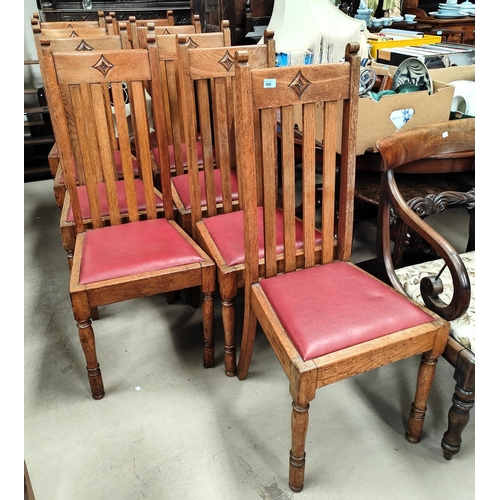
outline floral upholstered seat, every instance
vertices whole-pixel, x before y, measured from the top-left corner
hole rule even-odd
[[[463,346],[475,354],[475,252],[471,251],[460,255],[465,265],[470,280],[471,288],[471,295],[469,308],[462,316],[450,322],[451,326],[450,334]],[[396,273],[407,294],[412,298],[422,304],[424,303],[420,292],[420,283],[422,279],[427,276],[437,276],[445,262],[441,259],[436,260],[409,266],[395,270]],[[440,296],[445,303],[450,301],[452,297],[453,291],[451,275],[447,267],[440,276],[443,283],[443,294]]]

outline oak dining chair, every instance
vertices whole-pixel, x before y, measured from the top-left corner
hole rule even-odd
[[[202,246],[217,264],[219,289],[222,306],[222,319],[224,331],[224,359],[225,371],[228,376],[234,376],[236,371],[235,340],[235,298],[242,285],[244,264],[242,240],[238,240],[238,223],[242,231],[242,216],[237,214],[240,207],[239,180],[235,140],[234,77],[235,56],[236,50],[246,50],[249,56],[248,63],[251,68],[273,67],[275,63],[274,33],[270,31],[265,34],[265,43],[257,45],[224,47],[208,49],[191,47],[188,39],[179,45],[179,57],[181,72],[181,99],[184,121],[184,131],[187,148],[188,173],[172,177],[174,203],[176,204],[180,224]],[[228,247],[232,242],[233,248],[227,253]]]
[[[96,341],[92,324],[92,310],[103,305],[200,286],[203,299],[201,306],[200,343],[203,353],[203,366],[214,367],[213,296],[215,285],[215,267],[209,256],[174,222],[174,210],[170,188],[170,169],[164,160],[167,156],[166,144],[160,143],[161,194],[155,190],[150,140],[149,114],[145,91],[145,82],[150,90],[155,129],[160,133],[166,133],[162,102],[161,84],[156,43],[152,40],[147,49],[128,49],[99,51],[54,53],[43,49],[47,85],[52,96],[53,114],[58,131],[57,140],[77,232],[73,264],[70,273],[69,293],[80,340],[86,360],[88,379],[93,399],[104,398],[104,386],[96,351]],[[135,156],[131,149],[123,82],[126,83],[135,137]],[[123,168],[123,179],[117,181],[112,137],[117,137]],[[81,156],[82,175],[77,184],[72,163],[77,147]],[[107,107],[111,89],[115,121],[110,121]],[[138,163],[140,178],[134,176],[134,156]],[[87,220],[86,211],[90,212],[89,226]]]
[[[54,192],[56,200],[61,209],[60,220],[60,230],[62,243],[67,255],[68,265],[71,270],[77,234],[74,216],[65,178],[64,169],[60,161],[54,181]],[[62,53],[70,51],[76,53],[104,50],[122,50],[122,38],[118,35],[108,35],[98,37],[41,39],[40,45],[43,45],[43,50],[55,53]],[[111,133],[109,138],[113,153],[115,176],[117,180],[123,180],[123,161],[121,155],[119,140],[116,133]],[[71,166],[75,172],[75,181],[83,186],[79,189],[85,190],[85,183],[80,180],[84,179],[83,158],[77,140],[74,145],[74,153]],[[116,120],[116,115],[110,91],[105,97],[105,101],[109,130],[114,130],[111,126]],[[139,177],[140,173],[137,159],[133,156],[133,171],[135,176]],[[125,216],[127,212],[125,200],[120,199],[120,210]],[[48,87],[47,96],[49,107],[52,114],[52,96]],[[75,124],[70,121],[71,137],[76,138]],[[90,224],[90,213],[87,209],[84,214],[85,224]],[[132,117],[128,115],[129,129],[133,135],[133,126]],[[130,100],[126,100],[126,114],[130,115]],[[154,179],[158,179],[158,168],[154,162]],[[57,121],[54,121],[54,131],[56,139],[58,134]],[[151,100],[149,94],[145,94],[149,107]],[[161,203],[157,207],[158,211],[163,211]],[[108,217],[109,213],[104,212],[103,216]],[[125,98],[127,98],[127,92],[124,88]],[[159,191],[157,189],[157,194],[161,199]],[[97,318],[96,311],[93,319]],[[44,63],[40,66],[44,68]]]
[[[344,62],[250,70],[245,53],[237,52],[236,81],[237,150],[241,179],[244,223],[245,287],[242,342],[238,366],[238,377],[241,381],[248,376],[258,323],[288,379],[292,403],[291,426],[291,447],[289,457],[289,486],[293,492],[301,491],[304,485],[306,435],[309,425],[309,409],[318,389],[348,378],[418,354],[423,354],[416,378],[416,389],[405,434],[408,441],[415,443],[420,440],[425,416],[427,399],[435,373],[437,360],[444,350],[449,330],[449,322],[361,269],[350,261],[352,252],[356,130],[360,67],[357,44],[347,44]],[[318,174],[315,158],[316,135],[315,117],[317,105],[325,108],[322,175],[323,197],[319,222],[316,211],[315,188]],[[297,182],[294,153],[294,107],[302,109],[302,177]],[[342,149],[340,163],[336,158],[336,127],[340,127]],[[296,218],[297,195],[302,195],[301,219]],[[302,263],[297,258],[298,245],[303,253]],[[263,196],[259,196],[259,185],[263,185]],[[250,415],[245,425],[252,426]]]

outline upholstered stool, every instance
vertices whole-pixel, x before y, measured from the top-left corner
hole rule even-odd
[[[452,398],[453,403],[449,413],[448,428],[443,437],[441,444],[445,458],[449,460],[460,450],[462,432],[469,420],[469,413],[474,404],[475,388],[475,252],[471,251],[460,255],[465,265],[470,280],[471,290],[470,304],[466,312],[458,318],[450,322],[451,328],[447,346],[443,356],[455,369],[454,377],[456,381],[455,392]],[[433,261],[426,262],[401,268],[395,271],[406,293],[412,298],[420,303],[424,304],[420,291],[420,281],[427,275],[437,276],[443,267],[444,262],[441,258]],[[453,289],[451,275],[447,266],[440,275],[443,285],[443,293],[439,296],[444,302],[448,302],[452,299]]]

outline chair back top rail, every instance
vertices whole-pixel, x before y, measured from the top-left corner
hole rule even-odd
[[[97,26],[95,27],[78,27],[55,29],[48,29],[40,28],[40,35],[43,37],[53,38],[57,37],[61,38],[74,37],[97,36],[104,36],[108,34],[106,28]]]
[[[75,21],[42,21],[37,17],[33,16],[31,19],[31,25],[39,25],[40,29],[60,29],[82,27],[99,27],[103,28],[106,27],[106,23],[105,18],[104,11],[98,11],[97,15],[99,19],[95,20]]]

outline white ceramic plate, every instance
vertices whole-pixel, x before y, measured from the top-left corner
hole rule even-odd
[[[454,14],[452,15],[436,13],[434,15],[435,18],[440,19],[456,19],[466,17],[468,17],[468,14]]]
[[[392,90],[394,90],[404,84],[418,85],[424,90],[428,90],[429,94],[433,94],[433,88],[432,79],[426,66],[423,62],[416,58],[410,57],[400,64],[395,72],[393,79]]]

